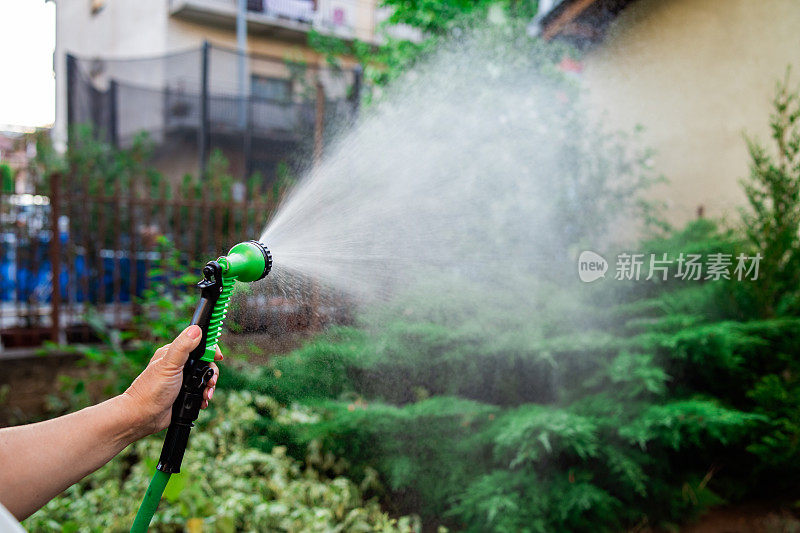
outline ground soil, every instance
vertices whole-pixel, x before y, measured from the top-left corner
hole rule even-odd
[[[59,376],[81,377],[87,372],[86,367],[78,365],[79,356],[63,354],[42,356],[33,354],[26,354],[0,358],[0,418],[0,427],[24,421],[34,420],[48,411],[48,397],[59,390]]]
[[[50,412],[50,396],[59,394],[61,377],[66,376],[77,378],[86,377],[91,371],[77,355],[52,353],[39,355],[36,348],[24,351],[0,352],[0,427],[39,419]],[[298,347],[311,335],[307,331],[277,336],[247,333],[223,336],[223,344],[228,352],[247,359],[251,364],[264,364],[273,356],[290,352]],[[92,393],[92,398],[98,401],[103,400],[102,384],[94,383],[90,387],[97,390],[97,394]]]
[[[683,533],[800,533],[800,519],[791,511],[789,507],[767,503],[760,503],[721,507],[710,510],[693,523],[686,525],[679,530]]]

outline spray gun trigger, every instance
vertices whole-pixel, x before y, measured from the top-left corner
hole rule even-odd
[[[186,389],[193,393],[202,392],[205,388],[208,382],[214,375],[214,370],[209,367],[204,370],[192,372],[191,374],[186,377],[185,384]]]

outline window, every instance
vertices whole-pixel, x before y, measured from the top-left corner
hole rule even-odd
[[[255,98],[283,102],[287,102],[291,100],[291,80],[253,75],[251,79],[251,96]]]
[[[264,0],[247,0],[247,7],[248,11],[263,12],[264,10]]]

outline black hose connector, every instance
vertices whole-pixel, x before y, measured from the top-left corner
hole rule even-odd
[[[222,278],[222,267],[215,261],[211,261],[203,269],[204,279],[196,285],[201,291],[201,297],[190,324],[200,326],[202,333],[201,341],[195,349],[191,352],[183,370],[183,382],[179,393],[173,405],[171,421],[166,435],[157,469],[166,473],[179,473],[191,429],[198,416],[203,399],[203,394],[208,382],[215,374],[209,362],[202,360],[205,350],[211,316],[223,287]]]

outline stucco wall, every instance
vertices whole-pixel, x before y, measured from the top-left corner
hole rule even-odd
[[[771,97],[777,80],[783,77],[789,64],[795,65],[795,80],[800,80],[800,4],[797,0],[638,0],[622,12],[603,43],[587,55],[584,76],[590,91],[588,98],[594,109],[606,112],[609,126],[629,129],[638,124],[644,125],[643,141],[658,151],[653,161],[656,169],[670,180],[670,184],[652,191],[669,203],[671,220],[678,221],[693,217],[698,206],[703,204],[708,214],[736,216],[736,207],[744,202],[738,180],[748,174],[748,159],[743,133],[767,140]]]

